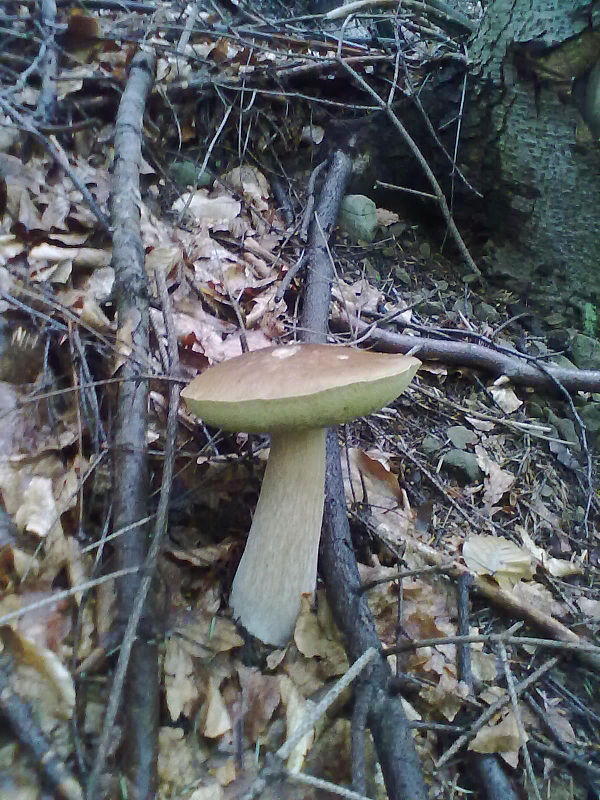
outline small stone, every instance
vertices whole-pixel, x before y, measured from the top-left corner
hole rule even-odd
[[[600,431],[600,403],[589,403],[578,412],[579,413],[588,431],[597,435]]]
[[[213,178],[207,171],[201,171],[199,166],[193,161],[189,160],[175,161],[169,168],[169,173],[173,181],[182,188],[187,186],[206,187],[212,184]]]
[[[444,455],[443,462],[443,467],[455,473],[460,480],[471,483],[478,483],[483,479],[483,474],[478,464],[476,456],[472,453],[457,449],[453,449]]]
[[[446,432],[448,437],[454,447],[460,450],[465,450],[468,445],[476,443],[479,440],[477,436],[474,432],[463,426],[450,426]]]
[[[428,434],[424,438],[421,444],[421,448],[425,453],[430,454],[434,453],[440,450],[443,445],[442,441],[434,435]]]
[[[340,210],[339,220],[341,225],[351,239],[369,242],[374,240],[378,224],[375,203],[369,198],[363,195],[346,195],[343,199]]]
[[[600,369],[600,342],[595,338],[581,334],[576,334],[572,341],[571,348],[572,358],[575,365],[581,369],[589,369],[596,370]]]
[[[559,417],[552,411],[548,408],[547,413],[548,422],[556,428],[560,438],[568,442],[572,447],[578,451],[580,450],[580,445],[575,426],[572,420]]]
[[[457,299],[452,307],[452,310],[460,314],[464,315],[467,319],[471,319],[473,316],[473,306],[471,301],[461,298]]]
[[[567,368],[574,369],[576,368],[572,361],[570,361],[566,356],[562,355],[556,355],[551,358],[551,363],[559,367],[563,368]]]
[[[417,308],[420,313],[426,316],[439,316],[444,314],[445,310],[445,305],[440,301],[429,299],[425,299],[418,304]]]
[[[401,283],[406,285],[410,285],[411,281],[411,277],[406,269],[399,266],[392,266],[392,273],[395,279]]]
[[[500,316],[499,312],[491,305],[487,303],[483,302],[477,306],[476,311],[476,315],[479,320],[486,322],[496,322],[499,320]]]

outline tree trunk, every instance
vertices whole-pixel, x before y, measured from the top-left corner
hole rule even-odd
[[[465,159],[472,168],[477,164],[490,236],[485,266],[495,275],[508,277],[509,288],[549,310],[557,310],[556,322],[580,322],[583,302],[600,302],[598,198],[600,194],[600,148],[590,135],[587,145],[577,141],[576,134],[583,122],[581,107],[593,130],[593,108],[585,114],[586,88],[588,103],[594,87],[594,67],[600,56],[600,11],[590,12],[591,4],[580,0],[496,0],[490,4],[470,47],[469,58],[476,64],[466,126]]]

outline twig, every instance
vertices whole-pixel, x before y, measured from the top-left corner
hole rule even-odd
[[[436,763],[436,768],[440,769],[458,753],[462,747],[466,745],[486,723],[496,715],[498,711],[510,702],[510,698],[507,693],[486,709],[472,725],[468,731],[457,739],[452,745],[440,758]],[[515,685],[514,690],[515,696],[518,696],[524,692],[544,675],[556,666],[560,659],[557,657],[553,657],[546,662],[519,683]]]
[[[583,641],[558,641],[551,639],[546,639],[530,637],[520,637],[502,633],[497,634],[458,636],[453,636],[433,638],[407,642],[383,649],[383,656],[388,656],[416,649],[445,644],[486,643],[494,644],[500,641],[510,644],[528,646],[537,646],[566,651],[587,652],[600,656],[600,647]]]
[[[365,735],[368,715],[372,700],[372,686],[366,681],[362,681],[357,684],[354,693],[354,703],[351,722],[351,758],[352,788],[354,792],[365,795],[366,791],[365,746]]]
[[[292,775],[280,765],[286,760],[303,737],[312,730],[317,721],[322,717],[331,705],[362,671],[369,664],[376,658],[379,658],[379,650],[374,648],[368,648],[349,668],[345,674],[335,682],[322,699],[305,715],[300,724],[271,758],[271,763],[266,765],[260,772],[241,800],[255,800],[263,791],[266,784],[271,778]]]
[[[121,539],[117,554],[119,564],[125,568],[145,561],[147,569],[134,580],[118,582],[120,619],[127,622],[97,750],[87,787],[87,800],[96,800],[100,793],[99,784],[112,741],[114,724],[120,705],[124,682],[129,670],[124,739],[128,754],[128,773],[138,797],[153,797],[156,785],[158,710],[158,679],[157,646],[152,640],[152,619],[144,605],[152,577],[148,570],[153,564],[147,551],[146,526],[137,526]],[[139,378],[143,365],[148,359],[148,292],[140,230],[139,173],[144,106],[153,80],[155,59],[152,53],[138,52],[133,59],[129,78],[120,103],[116,124],[114,186],[111,196],[111,213],[114,224],[113,245],[113,262],[116,278],[115,290],[119,329],[131,354],[120,369],[124,378]],[[123,382],[119,387],[114,434],[114,466],[113,526],[123,528],[147,516],[148,479],[146,433],[148,387],[145,380]],[[145,611],[141,640],[136,643],[136,630]],[[140,725],[139,714],[144,715],[144,723]]]
[[[544,367],[543,372],[540,366],[527,363],[523,358],[523,353],[507,354],[505,349],[494,350],[488,347],[468,342],[460,342],[424,337],[409,336],[382,329],[357,319],[348,320],[337,314],[332,321],[333,330],[350,332],[357,337],[365,336],[365,343],[383,352],[405,353],[416,346],[419,348],[418,357],[423,360],[438,360],[448,364],[457,364],[483,369],[496,376],[506,375],[514,384],[530,386],[534,388],[555,390],[554,379],[570,392],[584,391],[593,392],[600,392],[600,370],[585,370],[552,366]]]
[[[54,120],[56,109],[56,80],[58,73],[58,57],[55,36],[57,9],[55,0],[41,0],[40,6],[41,14],[41,23],[44,33],[44,52],[40,59],[38,71],[41,77],[41,88],[36,109],[35,116],[38,123],[50,123]]]
[[[432,170],[415,142],[388,103],[379,96],[356,70],[340,58],[341,65],[351,75],[355,82],[369,94],[386,114],[412,153],[425,175],[437,199],[440,210],[446,222],[448,229],[467,265],[476,274],[481,276],[481,272],[475,263],[455,223],[442,190]]]
[[[519,800],[497,754],[471,753],[471,762],[474,766],[485,791],[485,796],[491,800]],[[468,636],[470,629],[469,618],[470,614],[469,591],[472,581],[472,576],[468,574],[460,575],[457,582],[457,600],[458,622],[457,628],[459,636]],[[456,650],[457,660],[457,678],[467,685],[471,695],[475,696],[471,659],[471,650],[468,642],[457,644]]]
[[[98,578],[92,579],[65,590],[53,592],[51,596],[42,599],[0,616],[0,626],[24,616],[43,607],[57,603],[61,600],[89,590],[109,581],[135,574],[140,568],[140,566],[136,566],[125,569],[114,571]]]
[[[283,761],[287,759],[300,740],[312,729],[317,721],[323,716],[326,711],[340,695],[354,680],[370,662],[379,657],[379,651],[374,648],[368,648],[362,655],[357,658],[347,671],[309,712],[287,741],[277,750],[275,755]]]
[[[35,719],[32,707],[14,692],[10,683],[10,676],[15,667],[14,660],[5,645],[0,657],[0,712],[18,739],[33,755],[36,765],[55,795],[63,800],[83,800],[83,794],[79,783],[69,771],[52,748]]]
[[[370,647],[381,649],[373,617],[364,596],[359,594],[360,580],[349,528],[341,468],[340,453],[335,432],[329,431],[327,441],[326,492],[324,518],[320,552],[320,568],[325,581],[327,596],[335,622],[342,632],[349,658],[355,660]],[[421,767],[409,726],[399,697],[391,696],[388,690],[390,671],[387,663],[378,661],[372,666],[370,678],[373,694],[368,720],[389,797],[409,797],[413,800],[425,800],[427,793]],[[350,156],[338,149],[333,155],[323,184],[309,236],[306,281],[301,322],[303,340],[315,342],[325,341],[330,302],[330,290],[333,272],[327,240],[337,218],[341,201],[351,168]]]
[[[475,29],[474,24],[465,16],[457,11],[442,0],[430,0],[423,2],[416,0],[403,0],[402,5],[421,15],[433,17],[439,27],[449,26],[464,34],[473,33]],[[380,6],[397,5],[398,0],[354,0],[352,2],[338,6],[324,15],[325,20],[334,20],[366,10],[373,6]]]
[[[379,579],[372,580],[361,585],[359,592],[363,593],[375,587],[392,581],[434,573],[443,573],[445,569],[444,565],[442,564],[419,569],[400,571]],[[451,566],[450,561],[448,566]]]
[[[287,779],[291,782],[309,786],[334,794],[349,800],[371,800],[363,794],[343,787],[325,780],[320,779],[301,773],[295,773],[286,770],[284,773]]]
[[[527,736],[520,711],[516,693],[514,680],[508,662],[508,657],[503,640],[498,640],[495,645],[498,655],[502,665],[513,712],[516,722],[525,764],[526,771],[532,791],[536,800],[542,800],[537,783],[527,745]]]

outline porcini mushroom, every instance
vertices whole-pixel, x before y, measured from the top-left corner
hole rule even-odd
[[[382,408],[405,390],[420,365],[415,357],[393,354],[384,354],[333,345],[309,344],[292,344],[253,351],[213,366],[197,377],[183,390],[182,395],[189,409],[208,424],[225,430],[271,434],[271,448],[260,495],[243,555],[233,582],[230,601],[236,619],[253,635],[269,644],[284,645],[291,637],[299,611],[302,594],[315,591],[318,549],[324,502],[326,427],[350,421]]]

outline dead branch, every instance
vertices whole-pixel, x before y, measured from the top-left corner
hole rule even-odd
[[[35,114],[38,123],[52,123],[55,117],[56,109],[56,80],[58,73],[58,55],[55,37],[57,9],[55,0],[42,0],[40,4],[41,18],[41,25],[44,32],[44,40],[40,53],[40,61],[38,69],[41,77],[41,89]]]
[[[370,647],[381,649],[373,618],[364,595],[360,593],[361,582],[351,541],[341,469],[340,454],[336,433],[330,430],[327,443],[326,494],[320,557],[320,569],[326,585],[327,596],[336,623],[342,633],[350,660],[355,661]],[[403,797],[424,800],[427,796],[422,770],[400,696],[393,697],[388,690],[388,681],[391,675],[387,662],[382,659],[376,661],[371,668],[369,679],[373,687],[368,719],[389,797],[394,799]],[[333,154],[309,232],[306,281],[301,321],[302,337],[305,341],[321,342],[325,340],[329,313],[331,283],[333,276],[332,262],[326,239],[335,222],[351,167],[350,156],[339,150]]]
[[[487,797],[491,800],[517,800],[517,795],[509,778],[497,754],[472,753],[468,763],[473,765]],[[470,629],[470,615],[469,588],[473,581],[469,574],[459,576],[456,586],[458,618],[458,624],[457,628],[459,636],[468,636]],[[470,642],[463,642],[456,645],[457,661],[457,678],[468,686],[471,695],[475,696],[473,676],[471,665],[471,657]]]
[[[0,712],[18,739],[32,754],[36,766],[42,774],[55,795],[63,800],[83,800],[83,794],[79,784],[51,747],[35,719],[34,712],[30,705],[14,692],[10,684],[10,675],[14,668],[14,663],[5,646],[0,656]]]
[[[414,348],[419,348],[416,353],[421,360],[437,360],[450,364],[482,369],[496,377],[505,375],[515,384],[555,392],[557,382],[570,392],[582,391],[600,392],[600,371],[565,368],[549,365],[541,369],[526,361],[521,357],[513,356],[491,348],[468,342],[461,342],[412,336],[397,333],[357,320],[348,321],[339,314],[332,319],[332,328],[338,332],[350,332],[365,343],[383,352],[405,353]]]
[[[551,637],[549,641],[539,640],[540,644],[551,647],[564,645],[595,671],[600,667],[600,650],[554,617],[519,600],[515,595],[504,589],[486,576],[474,576],[473,588],[481,595],[517,619],[523,620]],[[455,579],[467,572],[467,568],[455,560],[453,567],[448,567],[446,555],[415,539],[411,538],[408,542],[408,546],[417,552],[430,564],[444,564],[445,572]],[[407,642],[406,646],[409,650],[412,644]]]
[[[129,79],[121,100],[116,122],[114,183],[110,204],[114,230],[112,263],[115,271],[115,295],[119,326],[118,337],[126,357],[118,372],[124,379],[117,392],[113,448],[113,528],[118,529],[131,525],[148,516],[148,459],[146,442],[148,387],[141,375],[149,359],[149,340],[148,335],[149,299],[140,229],[140,199],[139,178],[144,107],[153,80],[155,59],[151,53],[139,52],[133,59]],[[144,576],[141,570],[147,555],[147,525],[136,525],[120,539],[116,560],[120,568],[140,568],[135,575],[118,583],[120,622],[134,628],[133,632],[126,630],[96,757],[88,784],[88,800],[99,797],[99,781],[103,772],[127,670],[127,702],[125,710],[124,736],[127,770],[133,796],[136,800],[153,796],[156,789],[157,734],[158,722],[158,679],[157,646],[153,640],[154,628],[151,608],[138,607],[136,620],[134,615]],[[139,639],[134,642],[139,621]]]

